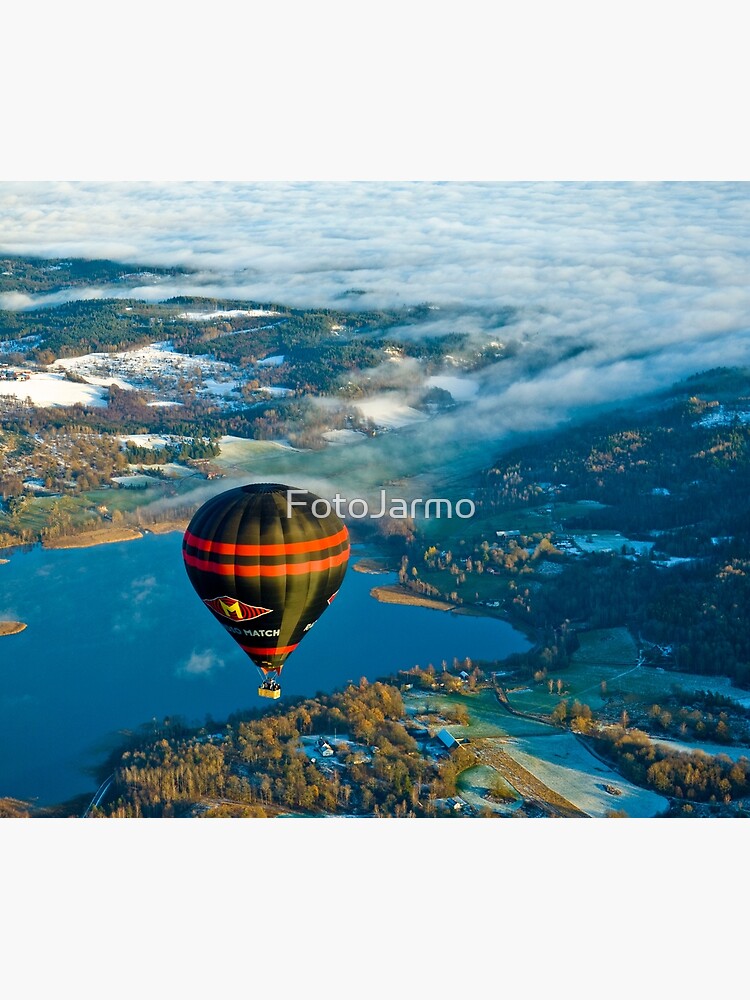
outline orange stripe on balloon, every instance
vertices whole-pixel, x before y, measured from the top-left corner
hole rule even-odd
[[[348,531],[344,526],[340,531],[332,535],[310,541],[253,545],[249,544],[220,542],[205,539],[186,531],[184,538],[185,542],[192,547],[212,554],[241,556],[264,556],[289,555],[319,551],[348,540]]]
[[[183,553],[184,560],[186,564],[197,569],[226,576],[247,577],[271,577],[290,576],[321,571],[340,565],[348,560],[349,554],[349,546],[344,550],[337,554],[318,560],[309,561],[305,563],[291,563],[275,565],[246,565],[215,562],[211,560],[198,557],[187,552]]]

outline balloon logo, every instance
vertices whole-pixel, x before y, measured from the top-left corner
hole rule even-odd
[[[278,698],[281,692],[278,678],[288,656],[331,603],[343,581],[350,556],[348,529],[332,511],[320,518],[312,512],[317,495],[280,484],[256,484],[231,489],[208,500],[194,515],[183,537],[183,557],[189,580],[206,607],[259,668],[263,681],[257,692],[263,697]],[[294,494],[294,507],[287,500],[291,490]]]

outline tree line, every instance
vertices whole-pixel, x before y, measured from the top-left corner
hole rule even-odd
[[[356,685],[261,714],[232,717],[216,734],[198,737],[178,727],[161,726],[150,740],[141,739],[124,751],[116,762],[113,800],[96,811],[96,815],[114,817],[158,817],[188,815],[272,816],[287,811],[305,815],[336,814],[389,817],[436,815],[436,800],[455,793],[457,775],[471,758],[436,763],[417,752],[418,745],[403,725],[404,707],[400,691],[393,684],[362,680]],[[337,732],[335,764],[312,763],[302,749],[301,737]]]

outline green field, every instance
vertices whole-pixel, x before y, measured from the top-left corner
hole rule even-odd
[[[63,519],[70,518],[70,523],[77,529],[87,522],[95,521],[105,527],[107,523],[95,508],[105,506],[110,514],[116,511],[127,514],[167,496],[174,495],[174,483],[144,476],[147,486],[143,489],[114,488],[98,489],[81,494],[52,497],[39,497],[31,499],[21,513],[18,523],[21,527],[37,533],[50,524],[53,510],[57,510]],[[183,480],[186,488],[177,491],[175,503],[183,496],[187,497],[192,489],[206,481],[201,478]]]
[[[552,520],[549,515],[541,513],[534,507],[523,507],[488,513],[477,512],[473,517],[462,520],[455,518],[434,518],[418,520],[418,524],[428,542],[441,547],[455,545],[456,540],[478,545],[483,539],[491,543],[497,540],[496,531],[519,531],[523,534],[545,533],[552,530]],[[454,502],[464,496],[460,492],[452,496],[449,490],[438,490],[438,494]]]
[[[596,709],[603,705],[601,683],[606,681],[606,693],[610,695],[625,690],[631,690],[631,678],[638,662],[638,650],[628,630],[624,627],[583,633],[579,635],[580,647],[573,655],[570,665],[566,668],[550,675],[555,683],[559,677],[563,682],[562,695],[557,694],[556,685],[550,695],[546,681],[540,684],[529,683],[529,690],[507,693],[511,705],[519,711],[549,715],[560,701],[577,699]],[[639,668],[638,673],[651,668]]]
[[[551,675],[554,682],[559,677],[563,682],[563,694],[549,693],[546,682],[528,685],[530,689],[508,693],[509,703],[519,711],[548,715],[561,700],[571,701],[576,699],[596,710],[602,707],[607,696],[631,694],[644,701],[658,701],[677,687],[687,691],[711,690],[724,694],[743,704],[750,705],[750,692],[735,687],[727,678],[696,674],[689,674],[647,666],[638,666],[638,649],[627,628],[621,627],[579,633],[580,648],[574,653],[569,667]],[[602,681],[606,682],[606,691],[603,698]]]
[[[433,692],[411,691],[404,696],[405,705],[419,713],[426,709],[434,714],[431,729],[436,732],[445,727],[458,738],[474,739],[546,735],[555,731],[552,727],[536,721],[514,716],[502,708],[492,690],[481,690],[474,694],[444,694]],[[450,717],[455,706],[463,706],[469,714],[469,725],[457,725],[443,720]]]
[[[640,555],[647,555],[653,548],[653,543],[649,542],[634,540],[624,536],[620,532],[609,530],[598,530],[590,533],[582,532],[571,535],[577,546],[585,552],[611,552],[620,553],[624,545],[627,550],[633,550]]]
[[[260,468],[266,468],[275,462],[283,468],[286,462],[292,464],[301,453],[294,449],[274,442],[253,440],[234,437],[225,437],[220,440],[220,453],[213,461],[228,474],[256,474]]]
[[[337,492],[346,499],[375,497],[379,489],[393,478],[394,470],[389,465],[389,457],[380,439],[376,438],[339,446],[331,446],[319,451],[300,450],[274,442],[236,438],[224,439],[220,442],[221,454],[213,460],[228,476],[249,476],[314,489],[322,495],[333,495]]]
[[[480,575],[473,573],[467,576],[466,582],[462,584],[447,570],[430,570],[418,565],[419,577],[422,581],[439,589],[441,593],[448,594],[455,590],[461,599],[469,605],[479,602],[498,601],[503,602],[509,595],[508,578],[484,573]],[[485,612],[489,615],[501,616],[501,608],[487,608]],[[519,587],[523,586],[524,577],[517,577],[516,582]]]
[[[566,503],[554,503],[541,496],[539,501],[531,505],[497,510],[487,513],[477,513],[473,518],[465,520],[465,538],[476,543],[486,539],[491,542],[496,540],[496,531],[518,531],[523,534],[546,533],[554,531],[569,518],[584,518],[588,513],[606,506],[597,502],[582,501]],[[464,533],[456,527],[462,523],[454,518],[420,522],[420,526],[431,543],[436,545],[451,542]],[[629,540],[620,536],[618,548]],[[452,499],[450,491],[444,491],[439,494]],[[608,534],[597,529],[600,535]],[[456,499],[464,494],[457,493]],[[586,538],[585,532],[579,532]],[[610,532],[613,537],[617,534]]]

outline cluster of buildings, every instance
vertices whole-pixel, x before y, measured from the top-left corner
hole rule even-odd
[[[5,381],[28,381],[31,377],[31,372],[29,371],[15,369],[6,364],[0,364],[0,380]]]

